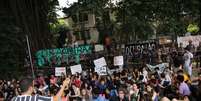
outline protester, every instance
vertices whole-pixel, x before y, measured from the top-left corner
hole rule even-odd
[[[67,87],[70,81],[71,80],[67,79],[64,81],[62,86],[58,93],[54,96],[50,97],[41,96],[39,95],[34,95],[33,97],[32,93],[33,94],[35,89],[34,88],[34,80],[30,78],[27,78],[23,79],[20,83],[20,88],[22,93],[20,94],[22,95],[19,95],[13,98],[11,101],[29,101],[29,100],[33,101],[37,100],[36,101],[44,100],[42,101],[55,101],[59,100],[59,97],[60,99],[65,88],[66,87]]]
[[[112,101],[128,101],[130,100],[126,97],[126,93],[124,89],[122,88],[121,87],[118,91],[118,97],[114,97],[109,100]]]
[[[188,85],[184,82],[184,78],[183,75],[178,75],[177,77],[179,84],[179,93],[182,97],[186,96],[190,96],[191,92]]]
[[[192,76],[192,62],[193,54],[189,51],[191,50],[187,48],[185,51],[184,56],[184,62],[185,60],[183,67],[184,65],[184,69],[186,73],[188,73],[189,76]],[[189,45],[189,47],[190,47],[190,46]]]
[[[189,52],[190,51],[192,53],[196,52],[195,51],[195,46],[193,44],[192,40],[189,40],[189,44],[186,46],[186,50],[187,48]]]
[[[196,57],[197,62],[197,66],[195,67],[200,67],[201,69],[201,42],[199,42],[199,46],[197,48],[196,52],[196,56],[197,58]],[[198,64],[199,64],[199,65],[198,66]]]
[[[130,89],[130,101],[139,101],[140,99],[140,90],[138,88],[137,84],[134,83],[132,87],[133,87],[131,91]]]
[[[135,50],[136,58],[141,62],[143,62],[143,65],[139,65],[139,67],[131,67],[134,65],[129,65],[125,69],[122,65],[122,70],[113,71],[107,70],[111,74],[101,75],[94,71],[93,65],[88,65],[87,68],[81,68],[83,69],[81,73],[72,74],[67,71],[67,73],[63,73],[62,76],[56,76],[52,73],[48,74],[46,72],[37,74],[38,75],[34,81],[34,83],[32,79],[15,79],[11,78],[10,80],[0,80],[0,100],[11,101],[22,101],[36,98],[39,99],[43,99],[49,101],[55,100],[56,101],[154,101],[185,100],[189,100],[194,99],[199,100],[199,96],[201,93],[201,82],[201,78],[194,78],[194,75],[192,75],[192,58],[194,58],[192,54],[187,47],[185,51],[181,43],[181,47],[177,48],[173,45],[169,50],[163,47],[166,52],[163,52],[163,61],[160,62],[168,62],[173,63],[178,65],[163,66],[159,65],[153,66],[153,70],[146,67],[146,64],[156,64],[160,63],[153,59],[158,55],[154,53],[158,49],[153,49],[149,47],[145,48],[141,50],[137,48]],[[167,57],[171,57],[172,61],[168,61]],[[182,68],[173,68],[179,66]]]

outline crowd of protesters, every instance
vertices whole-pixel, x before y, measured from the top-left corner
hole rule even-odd
[[[157,71],[149,72],[145,67],[140,69],[136,69],[132,70],[126,69],[120,72],[114,72],[113,75],[107,76],[100,76],[96,73],[92,71],[84,71],[80,74],[78,73],[74,75],[68,74],[60,77],[56,77],[53,75],[47,76],[43,75],[39,75],[34,81],[33,92],[30,94],[34,95],[37,94],[37,95],[50,97],[53,96],[57,96],[58,91],[62,88],[63,82],[66,78],[69,78],[68,88],[65,88],[61,95],[58,97],[58,101],[168,101],[172,100],[176,101],[178,100],[193,101],[199,101],[201,94],[201,75],[195,78],[190,79],[188,75],[181,69],[176,71],[172,71],[167,68],[162,73],[155,69]],[[14,96],[18,96],[19,99],[15,98],[15,99],[11,101],[20,101],[20,96],[29,88],[25,89],[28,84],[22,80],[18,81],[14,79],[10,81],[0,80],[0,95],[2,101],[10,101]],[[41,101],[47,101],[43,100]],[[52,100],[47,100],[48,101]]]
[[[191,41],[189,41],[189,45],[185,48],[183,48],[181,43],[177,48],[173,46],[168,49],[164,46],[156,51],[158,55],[157,54],[158,61],[167,62],[173,64],[173,66],[167,67],[162,71],[159,70],[159,68],[155,68],[154,71],[150,71],[146,66],[141,66],[138,68],[125,68],[119,71],[115,71],[110,75],[101,76],[94,72],[93,68],[87,69],[82,71],[82,73],[78,73],[74,75],[68,73],[59,77],[54,76],[53,74],[49,75],[43,74],[38,74],[36,78],[33,81],[29,79],[18,78],[10,80],[0,80],[0,101],[34,101],[34,98],[35,97],[40,100],[45,101],[51,101],[56,99],[56,101],[169,101],[171,100],[176,101],[180,100],[189,101],[199,101],[201,94],[201,75],[199,70],[198,72],[198,76],[192,76],[192,59],[195,58],[194,56],[200,56],[201,44],[196,49],[193,45]],[[200,62],[200,57],[196,58],[198,64]],[[34,97],[30,97],[25,94],[30,94]],[[178,68],[169,68],[171,67],[180,67]],[[66,77],[68,79],[66,82]],[[23,96],[26,95],[26,97]]]

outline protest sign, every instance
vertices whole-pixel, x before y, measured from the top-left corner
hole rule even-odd
[[[126,55],[130,56],[134,56],[134,53],[132,53],[136,50],[134,49],[138,49],[140,52],[146,47],[150,49],[152,49],[156,48],[157,44],[157,41],[155,40],[148,40],[146,41],[142,41],[136,42],[132,44],[126,44],[125,47],[125,51]]]
[[[102,66],[104,67],[95,67],[95,72],[99,73],[97,74],[100,75],[107,75],[107,70],[106,66]]]
[[[154,66],[149,64],[146,64],[146,65],[149,69],[149,70],[153,72],[155,69],[156,68],[158,67],[160,72],[162,73],[166,67],[169,67],[169,63],[162,63]]]
[[[81,73],[82,72],[82,68],[80,64],[78,65],[70,66],[71,72],[72,74]]]
[[[124,64],[123,61],[124,63],[123,58],[123,56],[115,56],[114,59],[114,66],[120,66]]]
[[[172,37],[170,36],[163,36],[159,37],[159,44],[161,45],[168,44],[172,43]]]
[[[181,43],[183,43],[183,47],[186,47],[189,43],[190,39],[191,40],[193,45],[195,45],[195,47],[199,46],[199,42],[201,42],[201,35],[196,35],[198,36],[192,36],[178,37],[177,39],[178,45]]]
[[[107,65],[104,57],[94,60],[94,63],[95,67],[102,67]]]
[[[104,49],[103,45],[98,44],[96,45],[95,46],[95,52],[103,51]]]
[[[62,76],[62,74],[66,75],[66,68],[64,67],[55,67],[55,76]]]
[[[41,50],[37,51],[36,56],[37,60],[37,64],[38,66],[42,66],[46,65],[51,64],[51,63],[53,60],[56,61],[55,65],[60,65],[62,61],[63,61],[67,62],[69,59],[74,61],[78,63],[79,63],[80,59],[80,55],[83,54],[88,54],[92,53],[92,45],[82,45],[84,46],[74,47],[61,48],[49,49]]]

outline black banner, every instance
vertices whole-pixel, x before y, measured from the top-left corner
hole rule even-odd
[[[157,44],[158,45],[156,40],[149,40],[145,41],[141,41],[131,44],[129,44],[125,45],[125,51],[126,55],[130,56],[134,56],[136,51],[137,53],[138,51],[138,55],[140,53],[145,49],[152,50],[157,48]]]

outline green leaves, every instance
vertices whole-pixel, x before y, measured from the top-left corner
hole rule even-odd
[[[153,35],[171,35],[167,33],[174,33],[174,35],[182,35],[186,32],[185,28],[191,23],[199,22],[200,20],[200,4],[199,0],[122,0],[117,4],[116,5],[111,2],[111,0],[79,0],[78,3],[74,3],[72,6],[67,9],[64,9],[64,10],[68,16],[69,15],[74,18],[76,19],[75,15],[83,11],[88,11],[88,13],[94,13],[97,18],[96,22],[97,24],[97,28],[103,30],[114,29],[117,31],[112,31],[113,34],[115,34],[115,37],[120,37],[120,39],[123,40],[121,37],[123,36],[127,37],[131,37],[133,36],[132,40],[139,39],[145,39],[149,38]],[[115,14],[112,18],[110,14]],[[112,28],[115,26],[119,26],[120,27]],[[125,38],[125,41],[127,41],[127,38]]]
[[[7,69],[12,68],[12,70],[22,70],[20,69],[24,67],[24,60],[27,55],[26,50],[27,52],[27,47],[26,42],[25,35],[28,35],[30,40],[31,46],[32,56],[34,52],[40,49],[45,48],[50,48],[52,40],[51,37],[49,23],[56,23],[57,18],[56,17],[56,13],[58,2],[58,0],[2,0],[1,6],[0,13],[1,14],[0,19],[0,43],[1,47],[0,54],[0,69],[4,68]],[[28,68],[23,68],[26,69]]]

